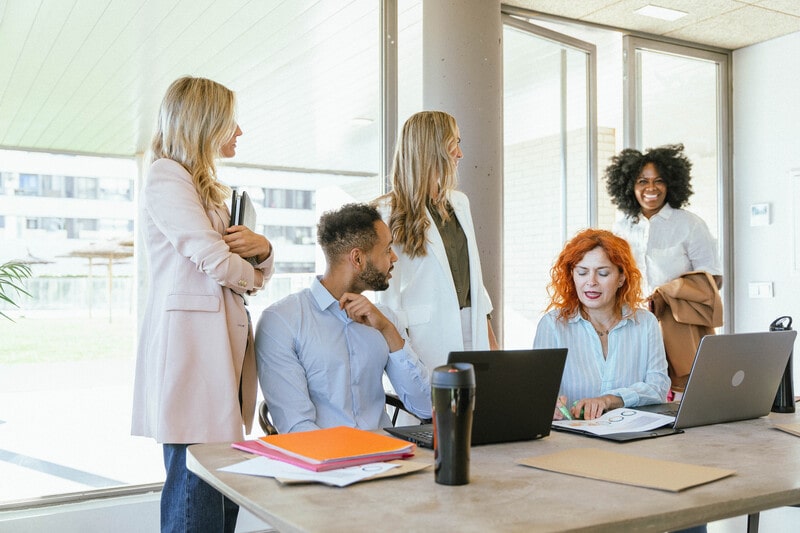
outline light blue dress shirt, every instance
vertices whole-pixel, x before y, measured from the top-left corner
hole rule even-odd
[[[624,317],[608,334],[608,357],[603,357],[601,341],[591,323],[578,313],[565,321],[557,318],[557,310],[552,310],[543,317],[539,323],[534,341],[534,348],[569,348],[559,394],[567,396],[568,402],[610,394],[621,397],[626,407],[633,407],[664,402],[670,385],[667,369],[667,362],[660,327],[654,315],[647,310],[636,310],[632,316],[627,308],[623,312]]]
[[[258,322],[255,339],[259,379],[275,425],[280,433],[310,430],[343,425],[371,430],[392,425],[386,412],[382,376],[385,371],[398,395],[408,409],[422,418],[431,418],[431,398],[429,373],[412,349],[402,330],[401,334],[406,341],[402,349],[391,353],[382,334],[374,328],[352,321],[334,298],[320,282],[318,276],[308,289],[292,294],[267,308]],[[396,326],[396,317],[388,308],[378,307]]]

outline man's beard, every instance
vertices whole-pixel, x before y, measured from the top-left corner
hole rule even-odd
[[[384,273],[377,269],[371,261],[367,261],[365,269],[358,275],[359,282],[365,286],[365,290],[383,291],[389,288],[389,273]]]

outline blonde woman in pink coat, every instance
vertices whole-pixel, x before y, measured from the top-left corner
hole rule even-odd
[[[149,262],[148,296],[139,335],[133,409],[132,434],[157,439],[163,446],[166,477],[161,498],[161,531],[234,531],[239,507],[186,469],[185,452],[188,444],[241,440],[251,429],[254,414],[257,385],[252,329],[242,295],[261,289],[273,273],[273,256],[270,241],[242,226],[229,227],[230,215],[226,202],[231,190],[217,180],[215,158],[235,156],[237,138],[242,133],[236,121],[234,93],[223,86],[205,78],[184,77],[171,84],[161,105],[156,133],[152,143],[153,160],[140,199],[140,224]],[[243,258],[258,257],[255,267]]]

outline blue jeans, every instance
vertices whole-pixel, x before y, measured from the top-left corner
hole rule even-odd
[[[239,509],[238,505],[231,501],[186,468],[186,448],[189,444],[163,444],[163,452],[166,471],[166,477],[161,496],[161,533],[234,533]]]

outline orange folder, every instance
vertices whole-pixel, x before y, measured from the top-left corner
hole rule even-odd
[[[392,437],[345,426],[330,428],[301,432],[264,436],[257,440],[262,445],[311,464],[329,464],[339,462],[349,462],[354,459],[368,459],[373,462],[382,461],[387,457],[397,458],[398,454],[402,456],[413,456],[415,449],[415,444]]]

